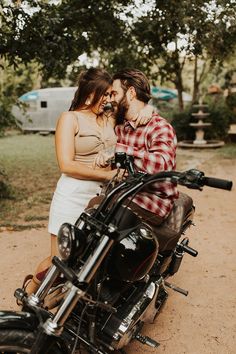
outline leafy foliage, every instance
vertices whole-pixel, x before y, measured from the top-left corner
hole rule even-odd
[[[12,197],[12,192],[11,188],[7,182],[7,178],[6,174],[2,171],[0,169],[0,199],[11,199]]]
[[[210,114],[204,122],[208,122],[211,123],[211,127],[208,127],[205,131],[204,137],[207,139],[227,139],[228,135],[229,125],[232,119],[233,113],[228,107],[225,101],[224,97],[216,96],[209,96],[207,102],[208,106],[206,112]],[[198,111],[194,108],[188,108],[182,112],[177,112],[173,114],[172,124],[176,131],[177,136],[179,140],[193,140],[195,137],[195,129],[188,124],[192,123],[196,123],[196,119],[191,114]]]
[[[13,104],[23,107],[23,103],[18,101],[18,97],[24,93],[32,89],[36,81],[39,74],[37,69],[37,65],[33,63],[27,66],[21,64],[14,69],[10,66],[8,62],[4,60],[1,61],[3,69],[1,74],[0,91],[0,103],[1,101],[0,110],[0,136],[3,135],[5,129],[16,125],[16,120],[12,113],[12,108]]]
[[[236,92],[232,93],[230,93],[226,98],[226,103],[229,109],[232,113],[232,115],[230,121],[231,124],[235,124],[236,122]]]
[[[213,97],[215,96],[209,98],[208,100],[209,108],[209,113],[210,113],[208,121],[212,123],[212,128],[208,130],[206,134],[206,138],[216,139],[220,138],[221,139],[226,139],[228,135],[229,126],[233,118],[233,113],[229,108],[224,97],[215,95],[217,96]]]
[[[1,105],[0,108],[0,136],[4,134],[3,133],[6,128],[11,126],[15,124],[15,119],[14,117],[9,110],[9,108],[7,100],[4,100]]]
[[[171,123],[175,129],[178,140],[178,141],[183,140],[193,140],[195,135],[195,132],[193,128],[189,125],[191,121],[192,117],[191,115],[191,111],[189,108],[181,112],[177,112],[173,113],[173,117]]]
[[[55,3],[48,1],[35,1],[30,0],[21,2],[21,7],[3,0],[1,8],[1,21],[3,30],[0,36],[0,55],[8,59],[11,64],[16,65],[19,61],[26,63],[35,60],[40,63],[43,71],[46,77],[55,76],[60,78],[64,77],[68,65],[76,61],[80,55],[86,52],[88,55],[95,48],[101,47],[105,50],[113,50],[119,38],[122,38],[124,32],[124,22],[119,19],[116,15],[119,5],[123,5],[124,1],[115,1],[109,0],[105,1],[87,0],[82,1],[70,0],[66,0]]]
[[[235,0],[217,0],[213,1],[199,0],[170,0],[166,1],[156,0],[150,2],[150,6],[146,6],[146,10],[137,12],[141,4],[145,4],[145,0],[86,0],[82,1],[74,0],[53,1],[47,0],[28,0],[16,1],[0,0],[0,59],[16,70],[14,74],[19,75],[17,71],[20,64],[28,65],[33,62],[37,63],[37,69],[42,73],[41,86],[56,85],[69,74],[68,78],[74,82],[75,76],[81,68],[78,58],[84,53],[98,59],[99,64],[114,72],[124,67],[136,67],[144,71],[152,80],[154,84],[159,77],[163,81],[171,81],[178,90],[179,102],[179,107],[183,108],[182,93],[184,88],[183,71],[187,59],[195,57],[194,80],[194,97],[196,96],[202,77],[199,73],[199,67],[198,58],[209,59],[212,64],[223,62],[235,47],[236,28],[235,11]],[[3,109],[2,113],[5,117],[2,126],[12,121],[10,114],[10,103],[4,98]],[[1,92],[0,100],[7,95],[4,88]],[[10,93],[9,97],[14,98],[14,94]]]
[[[193,57],[206,59],[210,58],[211,64],[214,65],[218,62],[223,62],[232,52],[235,47],[236,29],[235,6],[235,0],[230,1],[214,1],[196,0],[192,1],[180,0],[172,0],[166,1],[156,0],[153,7],[146,16],[141,17],[134,25],[133,35],[141,48],[142,46],[142,56],[146,58],[149,66],[156,64],[156,70],[152,73],[155,75],[159,74],[161,78],[173,82],[178,90],[180,108],[184,108],[181,95],[184,88],[183,79],[183,69],[187,58]],[[194,73],[193,91],[195,100],[202,76],[198,72],[198,65],[196,60],[196,65]]]

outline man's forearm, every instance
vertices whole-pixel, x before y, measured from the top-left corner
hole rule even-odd
[[[166,144],[164,144],[165,149],[162,148],[160,143],[160,148],[154,151],[140,150],[135,147],[128,146],[123,144],[117,143],[116,152],[124,152],[128,155],[132,155],[135,159],[135,165],[141,170],[151,174],[156,173],[159,171],[174,169],[173,168],[175,164],[174,151],[170,149],[171,150],[166,149]]]

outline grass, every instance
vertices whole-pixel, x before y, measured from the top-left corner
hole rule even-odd
[[[33,227],[35,228],[44,227],[47,223],[50,204],[55,187],[60,174],[56,160],[54,144],[54,135],[43,136],[36,134],[19,134],[14,133],[0,139],[0,171],[4,171],[3,175],[0,174],[0,190],[2,181],[7,185],[5,195],[0,193],[0,231],[5,229],[14,230],[22,230]],[[203,158],[207,161],[208,155],[207,150],[201,151],[191,151],[193,149],[177,152],[177,168],[183,170],[187,168],[187,162]],[[230,144],[219,149],[211,150],[211,158],[221,161],[223,159],[236,159],[236,144]]]
[[[17,228],[22,228],[45,226],[45,223],[36,223],[39,221],[43,221],[47,220],[52,194],[55,188],[59,175],[59,170],[56,161],[54,142],[54,135],[44,136],[36,134],[17,134],[4,137],[0,139],[0,170],[5,172],[2,178],[7,185],[8,193],[10,189],[10,198],[0,198],[0,227]]]

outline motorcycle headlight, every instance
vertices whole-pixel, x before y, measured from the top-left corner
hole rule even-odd
[[[58,247],[59,253],[61,257],[64,261],[71,261],[75,259],[83,250],[85,245],[85,236],[82,230],[80,230],[76,227],[75,226],[68,223],[65,223],[61,225],[61,226],[58,233]]]

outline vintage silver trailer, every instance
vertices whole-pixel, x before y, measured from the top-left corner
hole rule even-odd
[[[56,87],[54,88],[49,88],[34,90],[26,93],[19,98],[20,101],[26,104],[25,112],[15,105],[12,112],[19,122],[18,124],[21,130],[25,132],[30,131],[40,132],[44,133],[49,132],[55,132],[57,120],[61,113],[68,110],[77,87]],[[152,97],[150,103],[159,108],[162,101],[177,101],[177,95],[176,90],[166,89],[159,87],[151,87]],[[191,101],[191,96],[185,93],[184,94],[184,101]]]
[[[56,87],[54,88],[49,88],[34,90],[26,93],[19,98],[20,101],[26,104],[25,112],[21,109],[14,105],[12,112],[18,121],[18,124],[21,130],[25,132],[29,131],[42,132],[54,132],[56,128],[56,123],[59,116],[63,111],[68,111],[75,92],[77,87]]]

